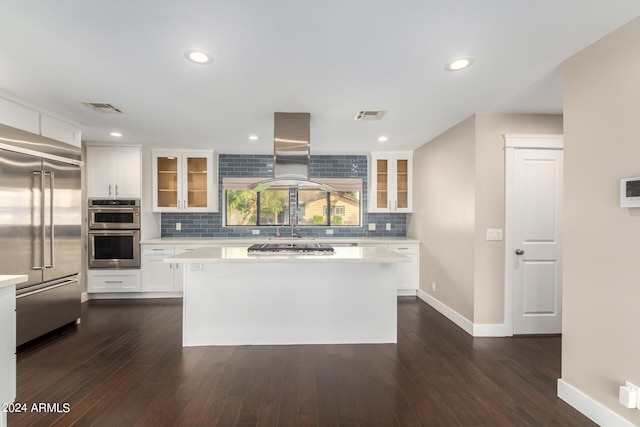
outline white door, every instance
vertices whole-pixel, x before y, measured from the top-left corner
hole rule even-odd
[[[505,317],[511,315],[512,334],[553,334],[562,332],[562,227],[563,151],[559,149],[535,148],[507,148],[507,210],[506,233],[509,237],[505,243],[507,287],[510,287],[511,313],[506,312]]]

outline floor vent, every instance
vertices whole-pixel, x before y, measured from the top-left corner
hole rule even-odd
[[[383,117],[386,112],[387,111],[375,110],[377,111],[369,110],[362,110],[358,112],[354,118],[354,120],[379,120]]]
[[[122,113],[122,110],[108,103],[81,102],[83,103],[82,104],[98,112],[103,113]]]

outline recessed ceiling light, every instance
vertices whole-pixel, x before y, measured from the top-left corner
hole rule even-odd
[[[470,66],[474,62],[473,58],[469,57],[459,57],[452,60],[445,65],[445,69],[448,71],[456,71],[464,69]]]
[[[256,141],[260,138],[256,135],[250,135],[249,134],[248,139],[252,141]]]
[[[121,132],[116,131],[112,131],[111,133],[110,131],[110,135],[114,137],[121,137],[123,136]]]
[[[377,138],[379,142],[384,142],[388,141],[388,137],[386,136],[381,136]]]
[[[212,55],[205,51],[200,49],[190,49],[185,52],[185,57],[189,60],[195,63],[200,64],[207,64],[212,63],[213,59]]]

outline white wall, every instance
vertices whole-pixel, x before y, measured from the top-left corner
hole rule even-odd
[[[565,226],[562,380],[636,425],[640,425],[640,410],[623,408],[617,401],[618,387],[626,380],[640,385],[640,232],[640,209],[619,208],[619,178],[640,175],[640,17],[569,59],[564,65],[565,155]]]

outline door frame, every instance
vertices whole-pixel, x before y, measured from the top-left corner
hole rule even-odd
[[[563,150],[564,146],[563,134],[504,134],[505,166],[505,213],[504,274],[505,279],[504,298],[504,328],[505,336],[513,336],[513,290],[514,272],[512,266],[513,251],[515,250],[515,244],[513,240],[513,223],[512,219],[514,186],[512,178],[515,172],[514,158],[515,150],[520,149],[530,149]]]

